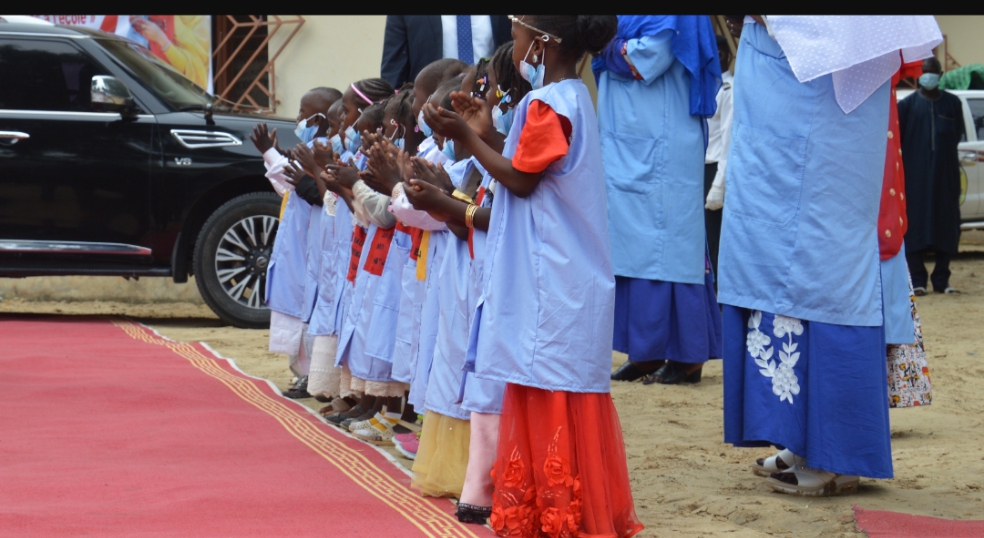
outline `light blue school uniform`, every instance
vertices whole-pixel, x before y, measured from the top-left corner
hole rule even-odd
[[[307,306],[308,269],[307,260],[309,252],[308,235],[313,207],[293,191],[290,191],[282,219],[279,225],[268,270],[265,293],[266,303],[271,310],[306,321],[311,314]],[[325,143],[327,138],[320,138],[310,141],[307,146],[312,147],[315,140]]]
[[[466,411],[487,414],[501,414],[505,387],[505,383],[476,377],[467,364],[462,367],[462,375],[460,392],[461,408]],[[467,327],[471,327],[474,320],[475,306],[481,296],[483,280],[483,271],[487,247],[487,232],[475,228],[472,233],[472,251],[475,257],[471,260],[467,284],[468,296]],[[487,190],[479,207],[491,208],[497,184],[487,171],[483,177],[482,186]],[[467,358],[467,339],[464,343]]]
[[[421,312],[424,300],[425,280],[418,280],[416,274],[417,260],[408,255],[404,262],[399,310],[393,356],[392,378],[396,381],[412,384],[414,374],[414,361],[419,343]]]
[[[893,477],[890,435],[881,274],[876,233],[886,147],[889,104],[889,82],[847,115],[836,102],[831,74],[803,83],[798,82],[780,46],[761,25],[746,22],[738,51],[734,90],[734,125],[727,172],[720,258],[720,299],[724,306],[724,440],[737,446],[782,445],[805,459],[807,466],[841,474],[885,478]]]
[[[437,291],[439,310],[438,329],[433,361],[428,382],[425,405],[428,410],[463,420],[469,420],[472,409],[466,409],[462,404],[463,369],[467,352],[470,323],[479,295],[472,279],[472,260],[468,243],[449,233],[447,248],[438,272],[439,285]],[[502,396],[506,387],[502,382],[473,378],[467,382],[471,387],[474,403],[480,405],[480,413],[500,413]],[[462,189],[465,180],[473,169],[484,175],[481,187],[487,184],[489,176],[474,157],[460,162],[449,169],[452,181],[458,189]]]
[[[905,248],[904,243],[898,254],[890,259],[880,261],[882,292],[884,307],[884,316],[885,338],[887,344],[914,344],[916,339],[914,321],[912,316],[909,274],[905,256]]]
[[[306,262],[306,276],[304,284],[304,291],[301,320],[306,323],[310,323],[317,299],[319,286],[319,280],[318,276],[322,267],[322,258],[321,254],[325,235],[322,222],[327,216],[321,206],[312,206],[307,237]]]
[[[690,75],[671,50],[673,30],[664,30],[657,35],[627,40],[627,53],[643,80],[637,80],[623,77],[609,70],[602,71],[598,86],[598,112],[608,203],[608,214],[612,259],[616,276],[703,285],[705,281],[705,236],[703,207],[704,155],[704,118],[690,115]]]
[[[531,92],[516,106],[514,124],[506,140],[503,155],[511,158],[515,153],[531,100],[540,100],[571,121],[572,133],[568,154],[547,167],[538,186],[524,199],[500,187],[493,206],[487,244],[482,295],[471,330],[468,355],[477,377],[549,390],[603,393],[610,391],[615,282],[610,250],[605,185],[597,121],[588,90],[578,78],[554,83]]]
[[[307,251],[307,237],[312,207],[292,190],[288,197],[282,220],[279,225],[270,264],[268,268],[265,294],[267,305],[271,310],[297,318],[302,318],[304,313],[305,284],[307,275],[306,259]]]
[[[335,313],[331,308],[335,295],[335,280],[338,270],[338,266],[336,262],[336,216],[329,215],[322,210],[321,223],[320,229],[321,233],[320,249],[316,255],[321,259],[320,270],[315,276],[318,282],[315,306],[309,324],[308,333],[313,336],[326,336],[334,334],[334,317]],[[342,200],[338,200],[338,204],[344,204]]]
[[[426,409],[425,400],[429,378],[432,366],[437,337],[440,308],[438,297],[440,282],[438,271],[442,264],[449,240],[450,231],[433,231],[430,235],[428,246],[427,269],[424,284],[416,351],[413,360],[413,376],[408,400],[416,409]],[[453,163],[448,163],[448,167]]]

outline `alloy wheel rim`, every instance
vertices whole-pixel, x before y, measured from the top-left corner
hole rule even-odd
[[[239,304],[255,310],[266,310],[265,289],[268,268],[276,235],[278,222],[276,218],[268,215],[256,215],[239,220],[227,230],[219,241],[215,257],[215,271],[222,289],[228,296]]]

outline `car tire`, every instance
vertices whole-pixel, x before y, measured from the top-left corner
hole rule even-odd
[[[256,192],[238,196],[218,208],[205,222],[195,244],[193,266],[196,283],[205,302],[224,321],[238,328],[268,328],[270,321],[270,312],[266,305],[266,276],[279,223],[281,200],[275,193]]]

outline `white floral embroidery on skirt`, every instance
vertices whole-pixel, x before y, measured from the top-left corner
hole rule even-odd
[[[749,317],[748,326],[749,330],[746,341],[747,350],[760,368],[760,373],[764,376],[772,379],[772,391],[783,401],[793,404],[793,396],[799,394],[800,390],[797,377],[793,369],[799,359],[798,344],[794,340],[794,336],[801,336],[805,330],[802,323],[799,319],[775,314],[773,324],[773,335],[781,339],[787,336],[787,340],[782,342],[782,349],[779,353],[779,362],[773,361],[774,351],[771,338],[760,330],[762,319],[762,311],[753,311]]]

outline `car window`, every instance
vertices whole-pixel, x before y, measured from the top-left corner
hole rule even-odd
[[[178,108],[208,104],[215,99],[203,89],[169,65],[161,61],[148,50],[134,43],[120,40],[102,39],[98,41],[119,63],[158,95],[169,102],[173,107]]]
[[[984,140],[984,99],[977,98],[979,99],[968,99],[968,103],[972,116],[977,134],[977,140],[980,141]]]
[[[0,109],[91,112],[91,78],[95,75],[109,74],[83,52],[69,43],[61,41],[18,39],[2,39],[0,45]]]

